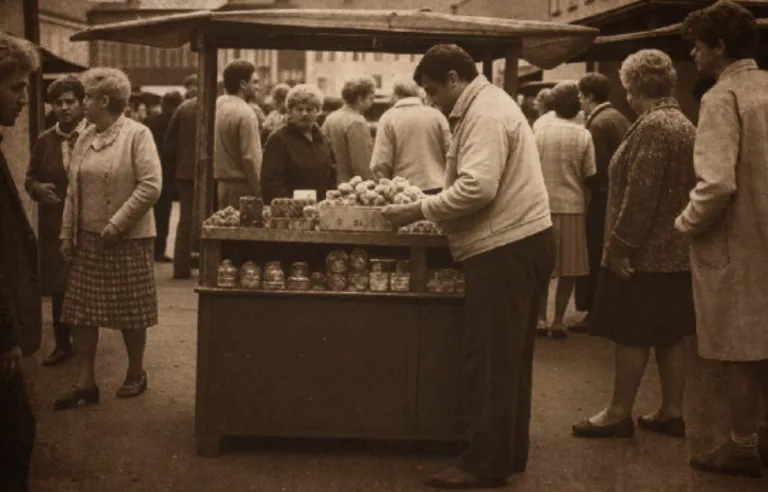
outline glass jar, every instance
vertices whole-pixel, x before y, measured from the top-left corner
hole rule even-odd
[[[332,273],[327,276],[327,284],[328,288],[334,291],[343,291],[347,289],[348,283],[347,274]]]
[[[333,250],[326,258],[326,266],[328,273],[339,274],[346,274],[349,268],[349,255],[345,252],[341,250]]]
[[[264,269],[263,278],[264,281],[273,282],[280,282],[284,281],[285,277],[284,273],[281,266],[281,263],[277,261],[272,261],[267,263],[266,264]]]
[[[390,283],[390,278],[389,274],[385,273],[377,272],[371,272],[369,275],[369,284],[371,292],[385,292],[389,291]]]
[[[360,272],[350,272],[348,278],[348,290],[352,291],[363,292],[368,290],[369,284],[369,277],[368,273]]]
[[[349,260],[349,270],[356,272],[368,272],[368,255],[366,251],[360,248],[356,248],[351,252]]]
[[[286,283],[287,290],[294,290],[301,291],[310,289],[311,285],[310,279],[306,277],[289,277]]]
[[[404,274],[390,273],[390,290],[394,292],[410,292],[410,274]]]
[[[326,290],[326,275],[322,272],[312,272],[310,279],[311,286],[311,290],[315,290],[319,291]]]
[[[238,270],[229,259],[225,259],[220,264],[218,269],[217,282],[218,287],[233,288],[237,286],[237,278]]]
[[[240,283],[243,288],[259,288],[261,284],[261,269],[256,263],[249,261],[242,266],[240,272]]]
[[[290,275],[291,277],[304,278],[309,278],[309,267],[308,263],[304,262],[294,262],[291,266]]]

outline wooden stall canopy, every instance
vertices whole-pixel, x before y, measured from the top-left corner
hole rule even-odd
[[[691,46],[682,36],[682,23],[677,23],[651,30],[615,35],[597,37],[595,42],[588,48],[569,61],[620,61],[640,49],[658,49],[666,53],[676,60],[691,60]],[[763,41],[768,31],[768,18],[760,18],[757,22]],[[768,57],[768,45],[761,41],[758,45],[758,57]]]
[[[71,40],[101,40],[148,45],[163,48],[179,47],[203,37],[218,48],[248,48],[328,51],[357,51],[403,53],[423,53],[431,46],[438,43],[455,43],[461,45],[478,61],[505,57],[510,49],[520,44],[521,58],[536,66],[547,69],[554,67],[586,50],[599,34],[598,29],[558,23],[443,14],[427,11],[285,9],[230,11],[202,11],[114,23],[91,27],[74,35]]]

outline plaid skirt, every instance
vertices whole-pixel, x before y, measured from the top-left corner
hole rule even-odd
[[[104,248],[99,234],[82,231],[79,237],[67,282],[63,305],[62,322],[70,325],[101,327],[124,330],[144,329],[158,324],[158,303],[154,272],[154,238],[144,238],[121,241],[112,247]]]

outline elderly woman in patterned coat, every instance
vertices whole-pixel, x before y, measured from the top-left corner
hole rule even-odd
[[[627,101],[639,117],[626,134],[609,167],[608,204],[603,259],[590,329],[592,334],[605,337],[616,343],[614,394],[609,406],[590,418],[572,427],[576,437],[629,437],[635,433],[632,412],[637,392],[645,371],[652,346],[659,368],[662,391],[661,407],[658,411],[638,419],[639,426],[646,430],[679,437],[685,434],[682,406],[686,358],[685,337],[696,333],[687,242],[674,229],[674,220],[686,203],[688,193],[695,183],[693,168],[693,151],[695,128],[682,112],[672,95],[676,85],[676,72],[670,57],[657,50],[641,50],[626,59],[621,66],[620,79],[627,93]]]
[[[86,116],[92,124],[79,139],[74,148],[61,234],[63,256],[72,263],[64,300],[62,320],[73,327],[73,343],[79,366],[79,381],[69,392],[55,402],[55,409],[69,409],[84,403],[96,403],[100,399],[94,368],[99,326],[121,330],[127,351],[129,364],[126,379],[117,393],[118,397],[140,396],[147,388],[147,376],[143,366],[147,327],[157,324],[158,316],[156,288],[154,274],[154,249],[155,226],[152,208],[159,197],[162,184],[161,164],[150,129],[122,115],[130,96],[130,82],[122,71],[109,68],[94,68],[84,74]]]

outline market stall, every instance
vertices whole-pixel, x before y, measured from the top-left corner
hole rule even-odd
[[[171,48],[190,42],[199,53],[200,111],[198,117],[197,177],[199,222],[207,221],[201,232],[201,263],[199,294],[196,428],[199,455],[218,454],[222,436],[239,435],[448,440],[462,440],[459,346],[463,311],[462,276],[451,261],[445,237],[430,223],[397,232],[383,218],[376,207],[421,198],[406,182],[360,182],[346,183],[311,203],[299,199],[267,204],[244,203],[243,215],[233,209],[215,212],[211,164],[218,48],[241,48],[408,53],[424,53],[431,45],[448,42],[462,45],[483,67],[484,74],[490,75],[494,59],[506,59],[504,89],[516,95],[518,59],[549,69],[586,49],[598,33],[594,29],[550,23],[449,15],[423,11],[317,10],[205,11],[94,27],[76,35],[75,40],[108,40]]]

